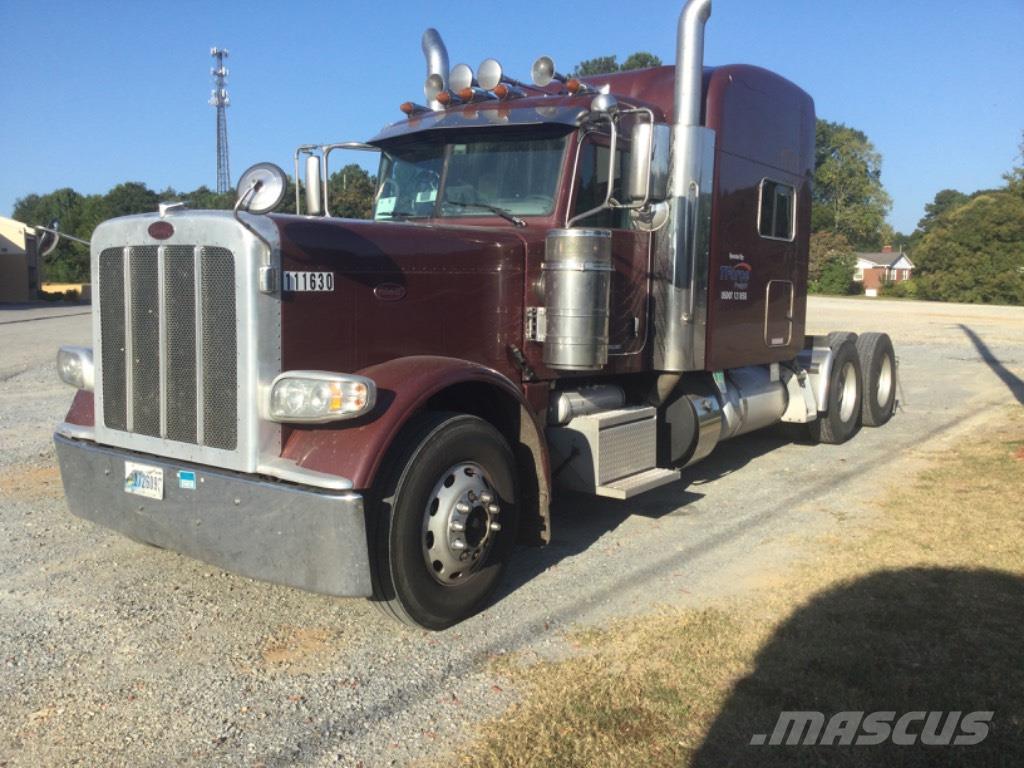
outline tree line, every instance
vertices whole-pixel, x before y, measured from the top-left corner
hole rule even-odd
[[[31,226],[40,225],[46,226],[57,220],[61,231],[88,240],[97,226],[104,221],[115,217],[156,211],[160,202],[185,201],[191,209],[227,210],[234,206],[236,198],[234,189],[220,195],[204,185],[190,191],[178,191],[171,187],[156,192],[143,182],[132,181],[119,184],[104,194],[84,195],[71,188],[63,188],[47,194],[31,194],[17,200],[11,217]],[[352,218],[367,218],[371,217],[376,178],[358,165],[350,164],[331,174],[327,184],[328,201],[332,214]],[[88,280],[88,252],[82,245],[62,239],[55,251],[46,258],[43,267],[44,280],[54,282],[78,282]],[[291,179],[284,199],[278,211],[295,213],[295,183]]]
[[[945,188],[937,193],[910,235],[894,232],[878,215],[888,202],[872,161],[880,159],[865,138],[857,137],[863,171],[854,175],[862,187],[861,194],[854,196],[854,209],[845,213],[826,210],[825,205],[838,206],[850,186],[843,173],[836,173],[829,158],[821,163],[821,126],[819,121],[819,157],[816,166],[809,277],[812,290],[827,293],[849,293],[858,250],[876,249],[879,242],[904,249],[915,265],[911,280],[883,285],[882,295],[930,300],[976,303],[1024,304],[1024,131],[1019,146],[1019,163],[1004,175],[1004,186],[967,193]],[[827,186],[829,179],[843,179],[839,188]]]

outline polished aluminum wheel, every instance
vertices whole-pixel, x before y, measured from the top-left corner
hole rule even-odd
[[[839,381],[839,412],[841,420],[845,423],[853,417],[857,402],[858,375],[853,364],[848,362],[842,368]]]
[[[437,482],[429,498],[424,514],[422,536],[422,548],[428,571],[440,583],[446,586],[454,586],[464,582],[480,567],[488,550],[501,528],[498,518],[500,511],[496,496],[480,465],[472,462],[463,462],[450,467]]]
[[[893,365],[892,358],[887,355],[883,359],[879,376],[876,397],[878,405],[883,408],[888,404],[893,384]]]

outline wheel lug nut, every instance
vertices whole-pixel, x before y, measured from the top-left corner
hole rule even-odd
[[[455,507],[457,511],[463,514],[467,514],[471,511],[471,507],[465,502],[458,502]]]
[[[456,550],[462,550],[466,549],[466,542],[460,539],[455,539],[451,541],[451,547]]]
[[[499,532],[501,529],[501,524],[495,521],[496,522],[491,522],[489,527],[492,532]]]
[[[479,497],[482,503],[489,504],[493,501],[493,497],[491,493],[487,492],[482,492]]]
[[[450,528],[455,531],[460,532],[465,531],[465,526],[463,523],[456,520],[452,520],[450,524]]]
[[[500,507],[496,504],[491,503],[487,507],[487,512],[492,515],[500,513]]]

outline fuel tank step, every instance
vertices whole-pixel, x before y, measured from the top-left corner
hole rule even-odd
[[[630,406],[573,417],[566,425],[547,428],[555,486],[559,488],[621,499],[625,499],[678,478],[678,470],[657,468],[656,451],[656,410],[649,406]]]
[[[680,478],[680,471],[672,469],[653,468],[639,473],[621,478],[612,482],[597,486],[595,490],[596,495],[621,500],[625,500],[647,491],[675,481]]]

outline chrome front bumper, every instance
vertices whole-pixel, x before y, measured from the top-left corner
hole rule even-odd
[[[238,473],[175,461],[55,435],[54,439],[67,501],[73,514],[119,532],[135,540],[166,548],[245,576],[330,595],[366,597],[372,595],[367,538],[362,495],[350,492],[324,492]],[[163,469],[164,497],[159,500],[126,493],[125,488],[125,460]],[[183,487],[177,476],[180,470],[195,472],[195,489]]]

